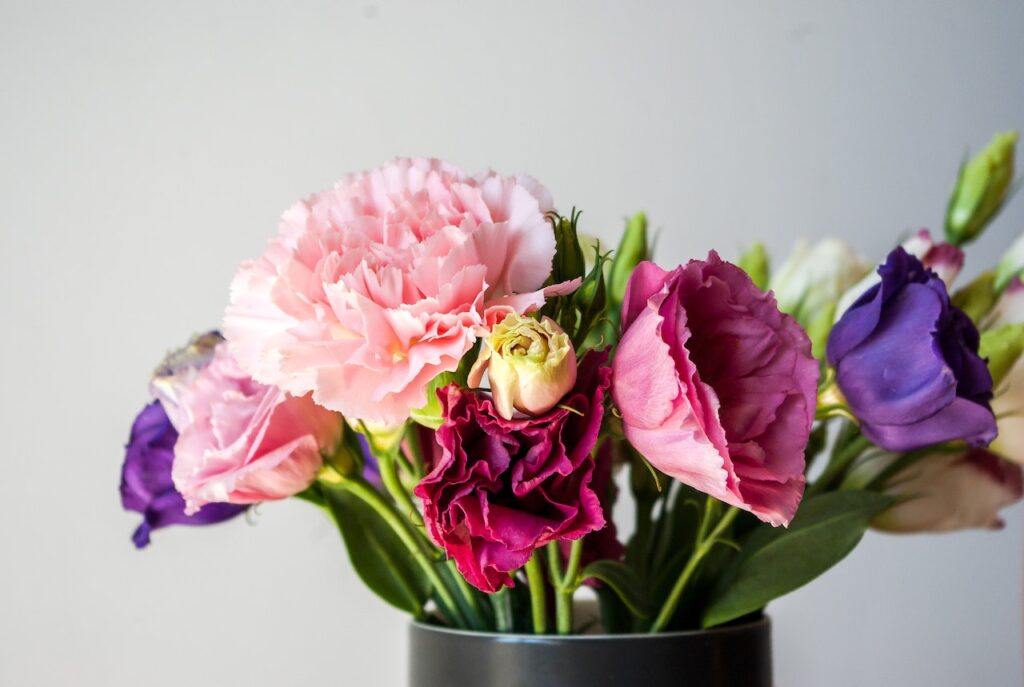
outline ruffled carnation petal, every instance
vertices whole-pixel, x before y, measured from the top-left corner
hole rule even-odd
[[[282,218],[280,232],[258,260],[243,263],[233,283],[223,328],[240,367],[261,383],[275,385],[299,397],[311,393],[318,404],[352,418],[397,425],[424,403],[427,384],[440,373],[455,370],[461,357],[502,311],[528,312],[539,308],[550,291],[541,288],[549,275],[555,249],[554,236],[544,214],[552,209],[550,197],[533,179],[486,173],[472,177],[444,161],[400,158],[377,169],[344,177],[333,189],[314,195],[291,208]]]

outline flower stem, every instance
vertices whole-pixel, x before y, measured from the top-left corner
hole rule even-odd
[[[413,473],[416,480],[421,479],[425,473],[425,458],[424,449],[421,440],[419,426],[415,424],[410,424],[406,431],[406,440],[409,451],[409,456],[413,469]]]
[[[539,551],[535,551],[525,566],[530,595],[533,630],[535,634],[545,634],[547,630],[546,605],[544,583],[544,576],[539,559]]]
[[[511,599],[508,588],[503,588],[489,596],[494,612],[497,632],[509,633],[514,630],[513,617],[511,603]]]
[[[391,454],[381,456],[378,460],[381,478],[383,484],[390,495],[402,510],[404,515],[418,528],[423,527],[423,519],[408,492],[402,484],[396,470],[396,456]]]
[[[708,497],[708,505],[705,510],[705,516],[702,520],[694,550],[649,631],[654,634],[665,628],[674,615],[679,603],[683,591],[703,559],[713,547],[717,540],[731,524],[740,511],[732,506],[721,518],[710,534],[706,534],[715,509],[712,497]]]
[[[826,490],[842,476],[850,466],[872,443],[860,434],[852,439],[834,455],[820,476],[806,489],[805,498]]]
[[[547,546],[547,554],[549,569],[549,576],[555,593],[556,609],[556,629],[559,634],[571,634],[573,622],[573,596],[579,585],[578,577],[582,551],[582,538],[573,541],[571,547],[566,569],[562,571],[560,563],[561,559],[561,551],[557,542],[550,542]]]
[[[457,588],[463,601],[462,608],[470,621],[471,628],[475,630],[484,630],[488,625],[483,616],[483,612],[477,598],[478,594],[469,584],[455,566],[453,559],[448,559],[447,564],[450,575],[455,582]]]
[[[330,480],[350,492],[354,496],[360,499],[376,512],[393,531],[425,574],[437,594],[441,610],[456,623],[465,628],[469,625],[449,589],[442,579],[426,550],[425,544],[408,522],[403,519],[392,505],[374,488],[359,477],[341,475],[335,472],[336,477]]]
[[[398,454],[389,454],[378,458],[382,483],[388,492],[402,510],[412,525],[417,528],[416,534],[421,546],[426,546],[429,553],[429,546],[423,538],[421,531],[424,525],[422,517],[411,496],[402,483],[397,473],[395,461]],[[486,624],[472,589],[458,571],[454,569],[453,564],[449,561],[450,577],[453,582],[462,602],[459,607],[469,622],[469,627],[476,630],[486,629]],[[450,589],[451,585],[445,585]]]

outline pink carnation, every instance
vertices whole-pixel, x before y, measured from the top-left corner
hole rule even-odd
[[[622,416],[626,438],[651,464],[668,475],[774,525],[785,524],[793,517],[804,490],[804,452],[815,413],[818,364],[811,355],[809,338],[790,316],[780,313],[771,294],[761,293],[742,270],[711,253],[706,261],[694,260],[668,273],[650,262],[641,262],[629,281],[622,313],[623,334],[613,361],[613,396]]]
[[[297,203],[283,215],[279,234],[260,259],[244,263],[234,281],[225,320],[225,334],[240,365],[256,379],[299,395],[312,392],[315,401],[350,418],[395,424],[426,403],[426,385],[440,373],[453,370],[487,328],[510,311],[527,312],[542,306],[545,294],[541,287],[550,274],[555,248],[553,233],[543,214],[553,208],[548,192],[529,177],[504,177],[490,171],[471,177],[449,164],[433,159],[397,159],[377,169],[344,177],[335,187]]]
[[[286,498],[309,487],[322,464],[322,454],[335,449],[344,426],[341,416],[317,406],[309,396],[295,398],[277,388],[258,384],[239,368],[224,345],[219,345],[210,362],[181,393],[179,411],[182,424],[176,445],[172,473],[175,488],[185,497],[187,514],[193,514],[206,503],[219,502],[245,504]]]

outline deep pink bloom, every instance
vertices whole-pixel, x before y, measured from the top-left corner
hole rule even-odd
[[[310,486],[322,464],[322,454],[334,451],[344,426],[341,416],[316,405],[309,396],[294,397],[279,389],[257,383],[238,367],[224,344],[217,347],[210,362],[181,393],[179,409],[181,423],[172,472],[175,487],[185,497],[187,514],[194,513],[206,503],[219,502],[246,504],[289,497]]]
[[[668,475],[774,525],[787,524],[794,515],[804,490],[804,451],[815,414],[818,364],[812,356],[808,337],[792,318],[778,311],[773,295],[758,290],[744,271],[711,253],[706,261],[694,260],[669,272],[648,261],[638,264],[627,288],[622,315],[622,335],[614,360],[613,396],[622,416],[626,438],[651,464]]]
[[[414,491],[422,500],[429,537],[452,557],[467,582],[488,593],[514,584],[510,573],[525,565],[535,549],[554,541],[574,540],[606,526],[601,501],[592,484],[595,468],[593,453],[602,420],[604,396],[609,385],[611,370],[606,366],[607,352],[590,352],[581,362],[575,388],[554,408],[541,416],[506,420],[498,414],[490,396],[451,385],[439,391],[445,420],[435,435],[442,450],[431,470]]]
[[[453,371],[478,338],[509,312],[529,312],[542,306],[555,249],[554,234],[544,215],[554,208],[547,190],[528,176],[505,177],[490,171],[471,177],[452,165],[434,159],[397,159],[377,169],[344,177],[335,187],[297,203],[282,216],[279,235],[258,260],[243,263],[233,283],[223,330],[240,365],[258,381],[278,386],[296,395],[311,393],[318,404],[352,418],[396,425],[426,403],[427,384],[441,372]]]

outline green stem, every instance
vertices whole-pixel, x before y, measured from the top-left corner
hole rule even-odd
[[[573,597],[580,584],[578,579],[583,546],[583,538],[572,541],[566,568],[563,574],[560,568],[559,561],[561,557],[561,550],[555,542],[549,543],[547,553],[549,561],[550,575],[555,590],[556,612],[556,626],[558,634],[566,635],[572,633],[573,619]]]
[[[581,561],[583,546],[583,538],[572,541],[570,552],[569,559],[565,574],[562,580],[561,587],[566,588],[571,586],[574,590],[578,585],[577,576],[578,578]]]
[[[378,460],[382,482],[390,495],[404,512],[411,523],[421,531],[424,525],[422,517],[411,496],[402,483],[395,468],[397,453],[381,456]],[[462,602],[459,607],[468,619],[471,629],[482,630],[487,626],[474,593],[460,573],[452,568],[450,577],[459,593]],[[430,547],[422,538],[421,532],[417,532],[422,546]],[[453,568],[453,562],[449,561],[448,565]]]
[[[406,432],[406,439],[412,465],[414,472],[414,476],[418,481],[425,473],[425,461],[424,452],[419,432],[419,426],[413,423],[409,427]]]
[[[449,589],[444,583],[433,562],[425,550],[424,542],[407,522],[401,517],[393,506],[374,488],[359,477],[341,475],[335,472],[335,479],[328,480],[345,489],[371,507],[394,532],[421,568],[437,594],[442,611],[454,621],[464,627],[468,625]]]
[[[567,593],[559,589],[556,593],[556,624],[558,635],[566,635],[571,634],[572,630],[573,616],[573,596],[571,592]]]
[[[862,436],[858,436],[849,441],[830,461],[821,475],[806,489],[805,498],[819,493],[827,489],[843,476],[852,463],[868,448],[872,445],[868,439]]]
[[[730,507],[718,522],[713,531],[705,537],[709,516],[714,509],[709,506],[706,510],[706,516],[701,524],[700,530],[695,548],[649,631],[653,633],[661,631],[671,620],[674,615],[684,589],[703,559],[712,548],[718,539],[731,524],[739,512],[736,508]]]
[[[378,461],[382,483],[390,495],[402,510],[404,515],[418,528],[422,528],[424,523],[421,516],[410,495],[402,484],[395,467],[396,456],[392,454],[380,456]]]
[[[545,634],[547,630],[546,605],[545,597],[544,578],[539,559],[539,552],[535,551],[525,566],[530,595],[533,630],[535,634]]]
[[[469,619],[472,629],[482,631],[487,628],[487,622],[484,618],[482,609],[478,601],[478,594],[469,584],[457,569],[454,564],[454,559],[449,559],[447,563],[450,571],[451,576],[454,580],[460,594],[460,598],[465,602],[462,607]]]
[[[494,612],[497,632],[511,633],[514,629],[511,599],[508,588],[503,588],[489,596]]]

